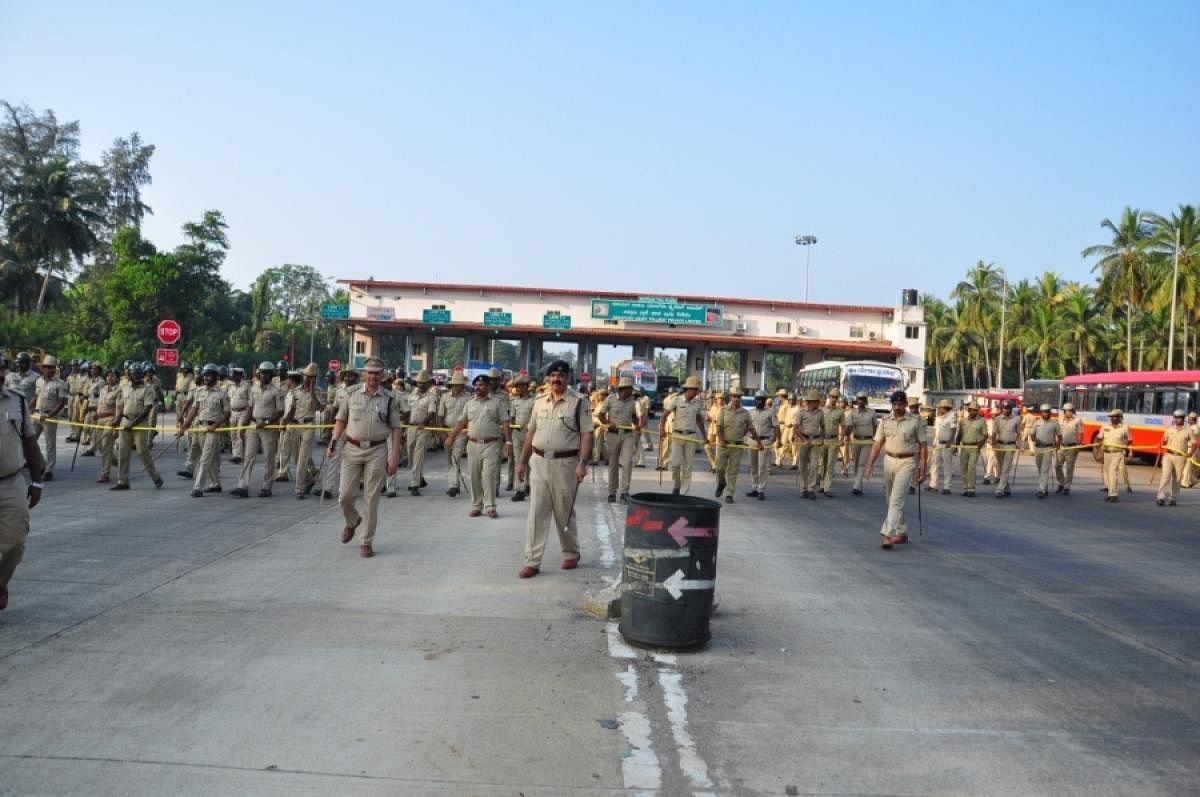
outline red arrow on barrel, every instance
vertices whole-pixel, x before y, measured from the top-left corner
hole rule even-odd
[[[687,517],[680,517],[667,529],[668,533],[676,542],[681,547],[685,545],[688,537],[709,537],[714,536],[717,530],[712,528],[689,527]]]

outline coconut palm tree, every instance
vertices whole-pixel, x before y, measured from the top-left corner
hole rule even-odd
[[[939,299],[925,293],[921,299],[928,331],[926,346],[927,359],[934,372],[934,382],[938,391],[943,390],[943,380],[941,350],[942,339],[946,336],[946,315],[948,311],[947,305]]]
[[[1017,334],[1016,338],[1022,351],[1022,360],[1026,354],[1032,357],[1036,378],[1054,378],[1064,376],[1064,370],[1060,346],[1062,339],[1062,327],[1061,318],[1052,307],[1040,304],[1032,307],[1026,322]]]
[[[952,298],[961,300],[966,321],[974,327],[975,335],[982,346],[983,362],[987,364],[988,386],[992,384],[990,368],[990,348],[988,344],[989,321],[992,310],[996,307],[1004,281],[1002,272],[993,264],[979,260],[975,266],[968,271],[966,280],[959,282],[952,293]]]
[[[1173,298],[1178,305],[1178,316],[1182,323],[1181,348],[1183,355],[1183,367],[1187,368],[1187,355],[1189,328],[1188,321],[1200,313],[1200,223],[1195,206],[1183,205],[1168,218],[1157,214],[1147,214],[1147,220],[1153,229],[1149,250],[1161,257],[1164,277],[1157,292],[1152,298],[1155,306],[1170,307]],[[1178,278],[1174,276],[1177,245],[1178,249]]]
[[[1088,246],[1080,252],[1083,258],[1099,257],[1092,270],[1100,272],[1099,293],[1115,307],[1122,306],[1125,312],[1124,330],[1126,334],[1126,370],[1133,370],[1133,344],[1134,314],[1150,291],[1147,278],[1147,261],[1146,254],[1151,232],[1147,217],[1141,210],[1125,207],[1117,224],[1105,217],[1100,226],[1113,234],[1111,243]]]
[[[1099,310],[1094,300],[1094,292],[1092,288],[1075,283],[1071,283],[1062,290],[1062,303],[1057,308],[1060,319],[1060,330],[1065,340],[1075,352],[1075,373],[1083,373],[1087,370],[1089,359],[1098,353],[1100,339],[1104,331]]]

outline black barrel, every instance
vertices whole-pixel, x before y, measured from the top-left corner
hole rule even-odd
[[[915,289],[902,289],[902,305],[907,306],[916,306],[918,303],[918,291]]]
[[[625,527],[620,632],[627,641],[637,645],[681,649],[699,647],[710,639],[710,617],[714,596],[720,512],[721,504],[704,498],[654,493],[641,493],[630,496]]]

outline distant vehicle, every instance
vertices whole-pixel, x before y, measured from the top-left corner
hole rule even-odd
[[[657,372],[652,361],[642,358],[631,358],[610,365],[609,387],[613,390],[621,378],[628,377],[632,378],[635,386],[640,388],[644,394],[650,399],[652,407],[659,404],[659,382]]]
[[[817,389],[823,397],[836,386],[843,396],[852,398],[861,392],[867,395],[869,407],[879,413],[890,412],[889,398],[894,391],[906,389],[908,381],[905,371],[895,364],[876,361],[824,361],[803,367],[795,376],[795,389],[801,397],[810,390]]]
[[[1152,457],[1157,453],[1164,429],[1172,424],[1172,414],[1177,409],[1188,412],[1200,409],[1200,370],[1179,370],[1175,371],[1138,371],[1099,373],[1067,376],[1062,381],[1062,400],[1071,402],[1083,423],[1083,444],[1095,443],[1101,426],[1108,422],[1108,413],[1113,409],[1122,409],[1123,423],[1129,427],[1133,446],[1142,457]]]
[[[1061,407],[1062,400],[1062,380],[1037,380],[1031,379],[1024,382],[1023,399],[1023,405],[1029,407],[1033,411],[1037,411],[1042,404],[1048,404],[1056,414]]]

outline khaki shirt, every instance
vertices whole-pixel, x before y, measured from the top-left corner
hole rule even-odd
[[[138,386],[131,384],[123,385],[121,403],[123,408],[122,423],[126,428],[131,427],[135,421],[149,408],[153,407],[155,400],[155,392],[153,387],[144,383]]]
[[[853,437],[857,439],[872,439],[874,435],[876,422],[876,412],[870,408],[860,409],[856,407],[845,414],[844,422]]]
[[[245,410],[249,407],[250,399],[251,384],[243,379],[240,384],[230,383],[227,388],[227,392],[229,397],[231,410],[235,412],[240,412]]]
[[[609,422],[621,426],[635,426],[640,416],[637,400],[631,397],[627,400],[621,400],[617,394],[611,394],[600,407],[599,413],[605,414]]]
[[[36,409],[40,412],[48,413],[62,402],[64,407],[66,402],[69,398],[67,383],[56,377],[50,378],[38,377],[35,384],[36,396]]]
[[[400,403],[391,392],[381,388],[373,395],[369,395],[364,384],[357,384],[349,388],[345,400],[339,407],[336,420],[345,423],[345,436],[361,442],[376,442],[385,440],[391,435],[391,429],[402,428],[403,422]]]
[[[876,431],[874,441],[883,443],[883,451],[888,454],[917,454],[921,445],[926,443],[926,423],[918,416],[908,412],[905,416],[899,418],[892,414],[885,416],[881,421]]]
[[[947,412],[945,415],[935,416],[933,425],[934,431],[934,441],[936,445],[943,446],[953,444],[958,426],[958,420],[953,412]]]
[[[1059,421],[1063,445],[1077,445],[1081,439],[1083,428],[1083,423],[1081,418],[1075,416],[1070,418],[1062,417]]]
[[[321,408],[321,401],[316,389],[306,390],[301,387],[294,389],[291,393],[293,416],[293,422],[306,423],[314,422],[316,414]]]
[[[89,402],[98,399],[101,391],[108,384],[104,377],[91,378],[89,384]]]
[[[118,385],[110,386],[106,384],[100,390],[96,403],[96,407],[97,417],[102,419],[114,417],[118,406],[122,405],[122,397],[123,389]]]
[[[67,380],[68,389],[71,395],[80,397],[87,396],[90,379],[85,373],[72,373]]]
[[[994,438],[997,445],[1011,445],[1016,443],[1020,434],[1021,420],[1016,416],[1010,416],[1006,418],[1002,415],[997,415],[992,418],[993,434]]]
[[[408,407],[409,419],[410,424],[421,426],[426,425],[432,425],[433,420],[437,417],[440,398],[434,389],[426,389],[424,393],[414,391],[406,394]]]
[[[474,395],[466,404],[463,413],[467,420],[466,431],[469,439],[473,438],[479,442],[491,438],[502,438],[502,423],[511,420],[506,404],[497,397],[489,394],[486,399],[481,399]]]
[[[825,416],[820,408],[812,410],[796,407],[791,419],[791,423],[795,428],[796,433],[810,440],[818,440],[823,437],[824,431]]]
[[[701,429],[701,420],[704,415],[704,401],[698,396],[689,402],[681,394],[676,400],[671,410],[673,421],[673,431],[679,434],[695,436]]]
[[[1180,427],[1176,427],[1172,426],[1164,431],[1162,446],[1186,454],[1190,453],[1188,450],[1193,437],[1192,433],[1186,426]],[[1167,450],[1168,455],[1178,456],[1180,455]]]
[[[987,421],[978,415],[974,418],[967,417],[959,422],[959,440],[962,445],[980,445],[988,438]]]
[[[651,402],[648,396],[644,395],[636,399],[638,407],[639,417],[648,418],[651,408]]]
[[[1115,427],[1110,423],[1100,428],[1099,434],[1100,442],[1106,447],[1123,447],[1128,445],[1131,440],[1131,435],[1128,427],[1122,423],[1121,425]]]
[[[271,383],[265,389],[259,381],[251,387],[250,398],[251,418],[257,422],[263,422],[271,420],[274,416],[284,410],[284,395],[276,385]]]
[[[19,472],[26,463],[22,439],[34,439],[35,434],[29,418],[30,412],[28,407],[23,407],[23,394],[8,388],[0,388],[0,477],[10,477]]]
[[[182,375],[177,375],[175,390],[177,396],[186,397],[192,389],[195,383],[194,377],[190,377]]]
[[[759,409],[755,408],[749,411],[753,428],[764,443],[769,443],[774,439],[779,426],[778,413],[770,408]]]
[[[840,435],[840,431],[844,424],[845,412],[841,407],[829,407],[827,406],[822,408],[824,428],[824,434],[827,439],[837,439]]]
[[[580,394],[567,390],[561,398],[556,398],[551,390],[535,401],[527,430],[531,438],[532,446],[544,452],[556,452],[580,449],[582,434],[593,432],[591,415],[587,407],[588,401]]]
[[[468,401],[472,399],[471,393],[464,392],[456,396],[449,392],[441,397],[438,414],[442,417],[445,425],[452,429],[462,417],[462,413]]]
[[[1020,416],[1020,422],[1021,436],[1027,440],[1037,422],[1040,419],[1040,415],[1029,413],[1024,415]]]
[[[1056,436],[1061,434],[1061,430],[1058,421],[1051,419],[1047,420],[1039,417],[1031,427],[1030,436],[1036,447],[1046,447],[1054,445]]]
[[[518,397],[512,397],[510,404],[513,424],[520,425],[524,430],[527,427],[533,411],[534,405],[537,399],[531,394],[524,398]]]
[[[218,385],[211,387],[203,386],[195,392],[194,400],[197,412],[193,423],[208,425],[221,421],[229,412],[229,397],[225,390]]]
[[[722,409],[718,419],[719,441],[728,444],[740,444],[749,433],[753,425],[753,421],[749,412],[743,407],[731,408],[727,406]]]

